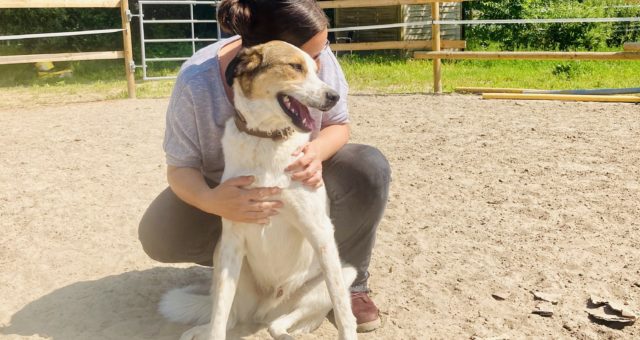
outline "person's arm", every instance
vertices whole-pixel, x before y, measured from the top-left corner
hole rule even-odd
[[[291,172],[291,176],[292,180],[300,181],[307,186],[314,188],[320,187],[323,183],[322,178],[322,162],[328,159],[332,156],[343,146],[348,142],[350,134],[349,124],[338,124],[334,125],[330,125],[322,129],[314,140],[305,144],[292,155],[297,156],[303,152],[303,156],[299,158],[286,168],[286,171]]]
[[[167,179],[172,190],[180,199],[193,206],[208,213],[217,215],[227,219],[239,222],[265,224],[269,222],[269,217],[278,214],[276,209],[282,207],[282,202],[270,199],[273,196],[279,194],[281,190],[277,187],[245,189],[255,180],[252,176],[243,176],[230,179],[213,188],[209,188],[200,170],[196,168],[168,166],[167,173]]]
[[[328,126],[322,129],[314,140],[310,142],[317,151],[321,161],[324,161],[328,159],[347,143],[350,137],[350,128],[348,124],[337,124]]]
[[[305,154],[289,166],[286,171],[293,172],[291,178],[311,187],[316,188],[322,186],[322,161],[327,160],[349,141],[350,131],[348,120],[348,110],[347,105],[348,85],[338,61],[329,49],[325,49],[320,56],[320,62],[322,66],[319,71],[319,77],[326,83],[340,94],[340,99],[332,109],[323,113],[320,132],[314,140],[306,144],[293,155],[297,157],[301,152]]]

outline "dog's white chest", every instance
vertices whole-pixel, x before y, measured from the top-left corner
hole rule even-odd
[[[260,285],[274,288],[284,285],[300,285],[311,275],[316,276],[320,271],[315,259],[313,249],[299,230],[296,221],[301,217],[294,214],[293,206],[301,204],[317,205],[318,213],[326,214],[326,194],[322,191],[308,190],[300,182],[292,181],[284,169],[297,158],[291,154],[298,148],[308,141],[309,136],[305,134],[296,134],[286,141],[277,142],[267,139],[254,137],[238,131],[233,122],[228,121],[223,139],[223,147],[225,151],[225,169],[223,175],[223,180],[239,176],[251,175],[256,178],[251,187],[271,187],[276,186],[282,189],[282,193],[276,198],[284,202],[284,207],[279,210],[279,214],[272,217],[270,225],[262,226],[226,221],[225,227],[237,228],[236,232],[243,236],[247,250],[246,258]],[[299,283],[288,282],[293,279]]]
[[[315,259],[313,250],[310,244],[294,226],[290,225],[291,221],[285,215],[281,214],[273,218],[268,226],[238,226],[242,228],[247,250],[246,259],[259,285],[268,290],[283,289],[288,293],[296,289],[311,277],[320,274],[320,269]]]
[[[227,122],[222,142],[224,152],[225,166],[222,181],[233,177],[249,175],[255,176],[256,180],[251,187],[267,187],[276,186],[282,188],[287,188],[292,184],[289,176],[284,169],[290,164],[295,161],[296,157],[292,155],[295,150],[309,141],[309,134],[296,133],[287,140],[278,142],[268,139],[251,136],[238,131],[232,119]]]

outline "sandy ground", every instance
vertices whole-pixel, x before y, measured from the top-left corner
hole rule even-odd
[[[527,338],[640,339],[640,323],[620,329],[594,323],[584,312],[589,294],[596,293],[640,307],[640,105],[501,101],[484,101],[472,96],[408,96],[352,96],[353,141],[377,146],[387,155],[393,167],[393,181],[387,211],[379,230],[371,272],[372,295],[381,308],[384,326],[375,332],[361,335],[360,339],[412,339]],[[161,143],[167,99],[153,100],[126,100],[0,110],[0,339],[175,339],[188,327],[167,322],[155,311],[159,297],[166,290],[207,275],[201,267],[159,264],[147,258],[137,241],[137,222],[152,199],[166,186]],[[552,318],[533,315],[533,289],[562,294]],[[327,321],[316,332],[301,339],[335,338],[335,328]],[[492,293],[507,292],[511,295],[504,302],[493,299]],[[262,330],[248,339],[266,339]]]

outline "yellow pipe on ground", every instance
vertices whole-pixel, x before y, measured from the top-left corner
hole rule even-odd
[[[634,96],[613,95],[609,96],[595,95],[575,95],[553,94],[529,94],[507,93],[483,93],[483,99],[496,99],[519,100],[548,100],[569,101],[592,102],[617,102],[640,103],[640,97]]]

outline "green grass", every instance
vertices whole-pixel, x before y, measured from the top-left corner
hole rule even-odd
[[[640,87],[640,62],[620,61],[575,61],[571,62],[545,61],[526,61],[514,60],[506,61],[458,60],[443,62],[443,86],[445,92],[451,92],[457,87],[501,87],[547,89],[609,88],[630,87]],[[432,62],[427,60],[415,60],[411,59],[370,57],[366,58],[346,56],[340,61],[352,90],[359,92],[386,93],[404,93],[432,91],[433,79]]]
[[[55,63],[55,70],[72,69],[73,75],[68,78],[39,78],[33,64],[0,65],[0,95],[4,90],[32,88],[35,92],[46,91],[63,95],[80,95],[84,93],[102,93],[105,99],[127,98],[127,87],[125,77],[124,65],[122,60],[101,60],[99,61],[88,61],[64,63]],[[136,70],[137,95],[141,98],[151,98],[166,97],[170,95],[174,80],[151,81],[143,82],[141,70]],[[173,63],[154,70],[153,76],[163,76],[177,74],[180,64]]]
[[[640,62],[584,61],[565,62],[549,61],[495,61],[461,60],[443,62],[443,76],[444,92],[450,92],[461,86],[558,89],[640,87]],[[33,64],[0,66],[0,96],[8,97],[25,95],[40,98],[38,103],[50,101],[56,102],[77,101],[114,99],[127,97],[123,63],[120,59],[109,61],[91,61],[67,63],[56,63],[56,69],[72,68],[74,75],[70,78],[39,79]],[[382,94],[428,92],[432,91],[433,75],[431,61],[408,59],[392,56],[362,56],[344,54],[339,58],[353,93],[377,93]],[[170,96],[173,80],[143,82],[138,71],[137,94],[139,98],[156,98]],[[149,71],[154,75],[168,75],[177,73],[179,65],[175,63],[157,66]]]

